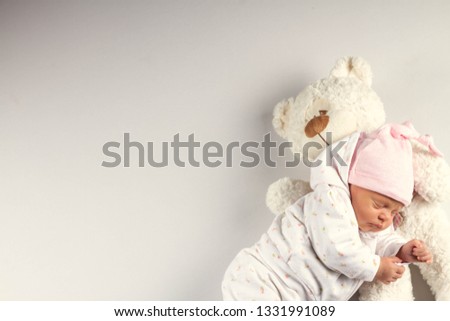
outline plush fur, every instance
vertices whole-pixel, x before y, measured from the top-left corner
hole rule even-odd
[[[326,110],[329,117],[328,125],[322,133],[332,132],[332,143],[356,131],[372,131],[385,123],[385,114],[383,104],[371,86],[372,82],[372,72],[369,64],[360,57],[345,57],[338,60],[328,77],[320,80],[308,86],[295,98],[286,99],[276,105],[273,116],[273,125],[278,134],[292,143],[292,152],[301,154],[305,145],[312,141],[319,143],[323,148],[326,144],[317,136],[308,139],[304,130],[308,121],[319,114],[319,110]],[[404,218],[398,230],[408,239],[417,238],[425,241],[433,254],[435,261],[431,264],[418,264],[423,277],[427,281],[436,300],[450,300],[450,241],[449,224],[445,213],[442,209],[440,203],[450,198],[450,168],[443,158],[434,157],[425,150],[423,146],[413,142],[415,194],[412,203],[403,211]],[[308,182],[285,177],[269,186],[266,198],[267,205],[274,214],[280,214],[291,204],[311,190]],[[410,272],[408,267],[402,278],[387,286],[379,282],[365,283],[360,289],[360,300],[414,300]],[[309,149],[308,159],[313,160],[321,149]]]

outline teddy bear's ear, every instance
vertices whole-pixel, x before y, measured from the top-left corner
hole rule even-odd
[[[438,157],[434,156],[421,144],[415,141],[411,141],[413,148],[414,190],[428,202],[446,202],[450,197],[450,167],[443,157]]]
[[[364,82],[367,86],[371,87],[372,81],[372,71],[370,65],[363,59],[359,57],[343,57],[337,61],[335,65],[331,71],[330,76],[339,77],[354,77]]]
[[[273,113],[273,118],[272,123],[277,133],[283,138],[287,139],[287,135],[288,125],[290,114],[292,110],[294,102],[293,98],[289,98],[282,101],[275,106]]]

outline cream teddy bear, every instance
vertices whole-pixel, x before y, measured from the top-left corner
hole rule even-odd
[[[312,143],[323,148],[308,148],[307,157],[311,162],[325,146],[343,138],[356,131],[373,131],[385,123],[385,114],[382,102],[371,86],[372,74],[369,64],[359,57],[344,57],[337,61],[329,76],[308,86],[295,98],[290,98],[277,104],[274,110],[273,126],[279,135],[291,142],[293,153],[303,155],[303,149]],[[412,202],[404,211],[399,230],[407,239],[415,238],[424,240],[431,250],[434,258],[433,264],[418,264],[423,277],[427,281],[436,300],[450,300],[450,241],[448,220],[440,204],[450,198],[450,168],[443,158],[431,156],[421,144],[413,141],[415,186],[415,195]],[[282,213],[286,208],[311,190],[308,182],[285,177],[270,185],[266,199],[267,205],[274,214]],[[365,283],[360,289],[360,300],[414,300],[410,272],[408,267],[402,278],[387,286],[379,282]]]

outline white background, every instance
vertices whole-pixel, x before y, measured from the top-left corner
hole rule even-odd
[[[448,136],[450,77],[450,44],[447,39],[450,28],[450,2],[444,1],[191,1],[0,1],[0,300],[221,300],[220,284],[225,269],[238,250],[254,243],[271,222],[273,216],[265,206],[265,193],[270,183],[284,176],[308,178],[304,168],[289,169],[260,166],[252,169],[240,168],[238,152],[234,154],[233,167],[177,167],[172,164],[166,168],[138,167],[136,154],[131,167],[104,168],[102,146],[109,141],[123,142],[123,132],[129,132],[134,141],[155,143],[155,153],[161,156],[161,141],[171,141],[177,132],[184,141],[191,132],[202,145],[209,141],[218,141],[225,146],[232,141],[261,141],[268,131],[280,142],[271,125],[272,108],[284,98],[294,96],[309,83],[327,76],[337,58],[347,55],[362,56],[371,64],[374,74],[373,87],[384,102],[388,121],[411,120],[420,132],[433,134],[437,147],[450,156]],[[415,276],[416,296],[420,299],[431,299],[421,279]]]

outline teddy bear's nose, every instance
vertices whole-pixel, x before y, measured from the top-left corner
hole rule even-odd
[[[319,110],[319,116],[314,116],[307,124],[305,128],[305,133],[307,137],[311,138],[315,136],[320,134],[327,126],[329,121],[329,116],[325,114],[327,114],[327,110]]]

